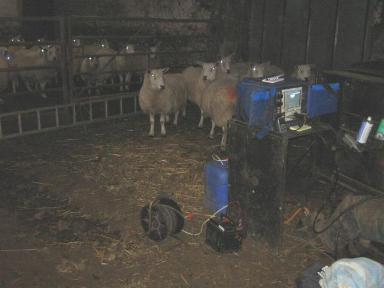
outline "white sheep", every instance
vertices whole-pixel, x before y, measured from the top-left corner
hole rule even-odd
[[[114,56],[103,56],[106,55],[112,55],[116,54],[116,51],[110,48],[100,48],[95,53],[98,61],[97,74],[97,82],[96,84],[97,86],[105,84],[110,80],[113,84],[114,82],[113,77],[116,71],[116,57]]]
[[[45,66],[54,65],[57,58],[57,47],[53,46],[46,46],[42,47],[33,47],[29,49],[24,49],[18,50],[15,54],[13,63],[15,67],[22,67]],[[32,92],[33,91],[32,87],[36,87],[40,91],[41,97],[46,98],[48,97],[44,91],[48,83],[56,78],[55,73],[53,73],[51,69],[42,69],[40,68],[35,70],[24,70],[16,72],[24,82],[28,90]]]
[[[250,76],[254,78],[262,78],[274,76],[284,75],[284,72],[280,67],[273,65],[268,61],[269,62],[258,63],[251,66]]]
[[[116,58],[112,55],[116,54],[116,51],[110,48],[99,48],[93,55],[89,57],[82,60],[80,70],[81,78],[86,84],[88,88],[88,94],[90,95],[92,86],[96,89],[96,94],[100,94],[100,86],[107,83],[108,80],[111,80],[112,84],[114,83],[113,78],[114,74],[116,70]]]
[[[83,60],[87,57],[83,58],[82,56],[84,56],[95,55],[97,51],[101,48],[102,43],[100,44],[99,42],[95,44],[87,45],[83,45],[81,41],[82,40],[75,38],[77,39],[72,39],[72,74],[75,79],[81,71],[80,67],[81,67]],[[80,78],[84,78],[82,77],[80,76]],[[106,45],[105,42],[104,45]]]
[[[220,75],[224,75],[226,78],[225,74],[230,76],[238,80],[240,80],[244,78],[245,77],[250,77],[251,75],[250,71],[251,64],[246,62],[233,62],[232,59],[234,54],[233,53],[224,57],[223,57],[218,61],[220,69],[219,70],[221,73],[218,74],[218,78],[219,78],[223,77]]]
[[[216,78],[217,68],[217,63],[200,63],[202,67],[195,67],[191,66],[187,68],[183,71],[183,77],[186,84],[188,95],[188,100],[193,103],[197,105],[200,109],[201,114],[200,119],[198,126],[199,128],[203,128],[204,118],[204,112],[202,108],[202,99],[204,91]]]
[[[139,95],[139,104],[143,112],[149,115],[150,125],[149,136],[154,136],[155,115],[160,114],[161,135],[166,135],[165,122],[168,115],[175,112],[174,123],[175,127],[178,122],[178,118],[180,111],[184,111],[186,106],[187,94],[185,83],[181,74],[164,74],[169,69],[153,69],[145,73],[143,83]]]
[[[12,54],[21,49],[26,49],[26,47],[21,44],[25,42],[21,35],[17,35],[9,40],[10,47],[9,45],[8,50]]]
[[[291,74],[291,77],[298,80],[305,81],[313,81],[315,76],[314,70],[315,66],[312,64],[302,64],[294,66],[293,71]]]
[[[17,53],[21,50],[25,50],[26,48],[25,46],[21,45],[21,44],[25,42],[21,35],[17,35],[10,39],[9,40],[9,44],[10,44],[7,49],[8,52],[11,57],[14,58],[16,53]],[[18,87],[19,89],[20,84],[17,71],[12,71],[10,72],[9,73],[9,81],[11,81],[12,85],[12,92],[16,94]],[[15,67],[13,61],[14,63],[13,59],[10,59],[9,61],[8,59],[9,67]]]
[[[120,55],[116,56],[115,64],[116,70],[118,74],[120,83],[121,84],[120,89],[120,91],[127,90],[129,90],[133,72],[128,70],[130,70],[135,69],[132,57],[126,55],[131,55],[135,53],[135,46],[132,44],[127,44],[120,52],[121,57]],[[137,56],[132,56],[135,57]]]
[[[210,139],[214,137],[215,127],[218,126],[222,128],[223,134],[221,142],[221,146],[224,148],[226,144],[227,140],[227,135],[228,131],[227,126],[228,121],[232,118],[235,113],[235,108],[237,99],[237,95],[236,90],[237,79],[232,77],[225,78],[219,79],[210,84],[204,92],[202,100],[202,108],[205,114],[211,118],[211,130],[209,135]]]
[[[80,68],[79,72],[81,73],[81,78],[87,86],[88,95],[91,95],[91,88],[94,87],[95,89],[96,85],[97,79],[95,74],[97,70],[97,68],[99,64],[98,59],[95,57],[88,57],[86,58],[85,58],[81,61]],[[95,92],[98,94],[99,92],[100,91]]]
[[[230,74],[231,72],[232,58],[233,54],[232,54],[225,56],[221,57],[219,61],[218,60],[219,71],[223,74]]]

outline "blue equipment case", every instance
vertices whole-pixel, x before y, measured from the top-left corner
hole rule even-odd
[[[248,78],[239,82],[237,86],[238,101],[236,111],[236,118],[251,127],[256,127],[261,128],[256,138],[263,138],[268,132],[272,130],[276,120],[279,116],[277,104],[277,98],[281,91],[290,88],[302,87],[301,112],[306,113],[308,118],[313,118],[323,115],[337,112],[338,96],[340,89],[340,83],[324,84],[310,84],[305,82],[289,79],[275,83],[267,83],[253,79]]]

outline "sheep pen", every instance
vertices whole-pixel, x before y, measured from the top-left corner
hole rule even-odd
[[[337,221],[348,220],[350,209],[338,216],[331,212],[348,189],[361,193],[365,188],[355,182],[344,183],[343,171],[366,186],[378,183],[383,188],[384,144],[374,132],[383,117],[381,89],[368,81],[344,81],[344,75],[354,75],[365,67],[362,79],[376,79],[371,71],[381,72],[374,59],[383,59],[384,0],[334,1],[225,0],[118,0],[50,0],[18,1],[0,0],[0,257],[0,288],[51,287],[97,288],[206,287],[297,287],[300,275],[314,264],[330,266],[337,258],[366,257],[380,261],[384,254],[365,246],[374,239],[355,238],[346,245],[347,226],[340,233],[322,233],[317,229],[339,228]],[[355,130],[369,115],[373,123],[371,134],[366,144],[354,144]],[[228,235],[234,240],[226,253],[220,253],[224,241],[211,238],[215,229],[218,236]],[[157,198],[165,194],[177,203],[169,212]],[[166,235],[165,241],[153,241],[152,232]],[[333,126],[321,125],[323,121],[335,122]]]

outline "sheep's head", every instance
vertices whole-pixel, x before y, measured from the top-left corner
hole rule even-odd
[[[157,57],[157,54],[156,54],[158,51],[158,46],[152,46],[154,47],[150,47],[150,51],[151,55],[150,53],[150,58],[153,59]]]
[[[126,44],[125,47],[125,53],[130,54],[136,53],[135,52],[135,48],[134,44]]]
[[[99,61],[97,57],[89,57],[85,59],[88,66],[92,69],[97,69],[99,65]]]
[[[0,47],[0,57],[4,59],[5,61],[9,62],[13,59],[13,55],[10,53],[8,49],[4,47]]]
[[[60,47],[56,45],[47,45],[40,47],[40,54],[45,57],[48,61],[52,61],[52,62],[56,61],[59,55],[60,51]]]
[[[108,40],[104,39],[101,40],[96,43],[96,46],[103,48],[110,48],[110,46]]]
[[[25,42],[23,38],[22,39],[21,35],[18,35],[10,39],[10,43],[13,44]]]
[[[72,43],[73,47],[80,47],[81,45],[81,40],[77,38],[76,39],[72,39]]]
[[[303,64],[295,66],[294,74],[296,78],[303,81],[307,81],[310,79],[312,72],[312,65],[308,64]]]
[[[233,54],[221,58],[218,63],[220,68],[223,73],[227,73],[229,74],[231,70],[231,62]]]
[[[46,57],[48,54],[48,46],[42,46],[44,47],[40,47],[40,55],[44,57]]]
[[[202,79],[205,80],[212,81],[216,79],[217,64],[215,63],[203,63],[201,64],[202,68]]]
[[[254,64],[251,66],[251,77],[256,78],[263,78],[265,76],[268,65],[270,65],[267,61],[266,63],[262,63]]]
[[[150,85],[153,90],[161,90],[165,88],[164,75],[169,69],[167,68],[163,68],[165,69],[153,69],[148,71],[148,77]]]

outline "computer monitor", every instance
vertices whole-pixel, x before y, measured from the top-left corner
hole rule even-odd
[[[301,87],[294,87],[296,88],[291,88],[282,90],[283,100],[282,107],[282,111],[285,115],[285,119],[288,120],[295,118],[292,116],[296,113],[300,113],[301,112],[303,88]]]

